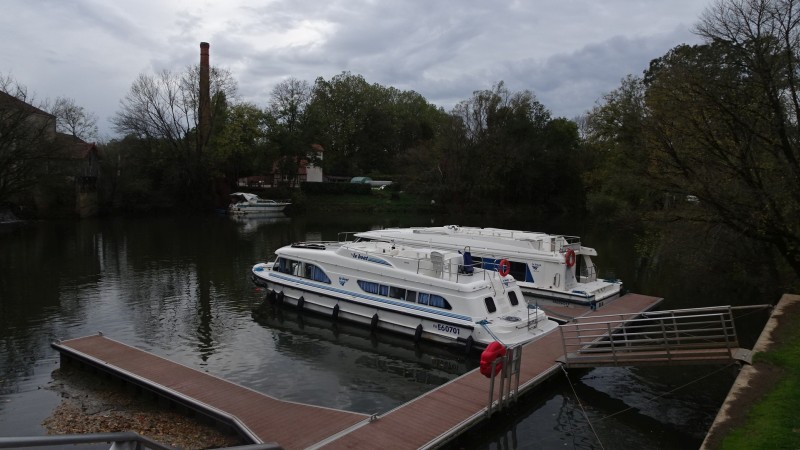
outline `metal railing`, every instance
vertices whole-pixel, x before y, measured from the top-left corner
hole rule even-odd
[[[117,432],[113,433],[105,433],[22,437],[0,437],[0,448],[23,448],[53,446],[67,446],[93,444],[111,444],[109,450],[143,450],[147,449],[154,450],[175,450],[174,447],[161,444],[134,432]],[[263,443],[261,444],[249,444],[224,448],[228,450],[279,450],[283,449],[277,443]]]
[[[731,306],[648,312],[637,316],[596,316],[588,318],[579,318],[560,326],[564,355],[563,361],[569,367],[590,367],[608,365],[680,364],[724,362],[749,357],[739,346]],[[754,307],[764,307],[769,305],[758,305]]]
[[[521,346],[507,347],[505,356],[499,357],[491,363],[491,371],[487,412],[487,420],[494,412],[498,412],[510,405],[511,402],[516,400],[518,396],[522,350]],[[495,385],[495,380],[499,377],[499,397],[495,403],[494,399]],[[497,364],[503,364],[499,374],[495,374]]]

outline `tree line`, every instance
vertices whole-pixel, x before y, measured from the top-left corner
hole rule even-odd
[[[322,166],[325,174],[339,177],[365,176],[396,181],[405,190],[457,206],[474,203],[527,204],[561,210],[581,207],[580,175],[573,167],[581,147],[575,122],[554,118],[530,91],[511,93],[501,81],[489,90],[475,92],[473,98],[461,102],[449,113],[434,105],[417,93],[369,83],[360,75],[344,72],[329,79],[318,78],[313,84],[297,79],[284,80],[272,90],[264,107],[237,100],[237,85],[228,71],[212,69],[212,134],[204,154],[196,154],[195,135],[197,127],[196,65],[179,74],[140,75],[122,102],[122,108],[113,119],[115,130],[126,138],[109,143],[108,150],[124,156],[128,169],[136,172],[131,182],[149,181],[144,191],[157,192],[163,189],[181,202],[193,197],[199,207],[210,200],[211,188],[222,179],[230,187],[241,177],[278,173],[279,178],[291,181],[296,177],[299,161],[313,157],[312,144],[324,148],[322,161],[312,161]]]
[[[232,187],[240,177],[277,172],[287,180],[296,175],[298,160],[309,157],[312,144],[324,147],[322,166],[326,175],[391,178],[407,192],[426,196],[454,207],[520,207],[550,212],[591,215],[620,223],[690,223],[725,229],[734,240],[761,245],[782,256],[795,275],[800,274],[800,84],[798,6],[793,0],[717,0],[702,14],[694,31],[704,41],[697,45],[680,45],[653,60],[642,75],[629,75],[581,118],[555,118],[531,91],[511,92],[501,80],[490,89],[477,91],[448,111],[431,104],[420,94],[368,82],[360,75],[344,72],[329,79],[317,78],[313,83],[291,78],[273,88],[263,106],[238,100],[237,83],[230,72],[212,67],[212,141],[199,152],[197,144],[199,67],[192,66],[179,73],[141,74],[133,83],[112,121],[121,138],[104,144],[107,192],[122,204],[211,206],[222,185]]]

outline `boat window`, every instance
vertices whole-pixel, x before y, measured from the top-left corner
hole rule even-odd
[[[379,285],[379,291],[380,295],[387,296],[388,296],[389,288],[388,286],[384,285]]]
[[[356,281],[363,291],[374,294],[378,294],[380,290],[380,285],[377,283],[360,280]]]
[[[417,297],[417,293],[416,291],[408,290],[406,292],[406,301],[412,302],[416,303]]]
[[[518,262],[510,261],[510,274],[517,280],[526,280],[526,263],[522,262]]]
[[[328,284],[332,283],[328,277],[324,272],[324,271],[317,266],[312,264],[306,264],[305,266],[306,274],[306,278],[316,281],[323,282]]]
[[[513,306],[517,306],[519,303],[516,293],[513,291],[508,291],[509,300]]]
[[[496,312],[496,307],[493,298],[489,297],[486,297],[484,301],[485,301],[486,306],[489,313],[493,313]]]
[[[426,293],[419,293],[418,298],[418,303],[421,304],[428,305],[430,301],[430,294]]]
[[[430,300],[430,305],[432,306],[441,308],[446,309],[452,309],[452,308],[448,302],[442,297],[438,295],[432,294],[431,293]]]
[[[401,300],[406,298],[406,290],[404,289],[393,286],[389,287],[389,292],[388,296],[392,298],[401,299]]]
[[[288,274],[293,274],[298,276],[302,276],[301,269],[301,262],[279,257],[276,263],[277,271]]]

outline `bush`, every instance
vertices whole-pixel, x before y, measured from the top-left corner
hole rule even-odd
[[[327,194],[334,194],[339,195],[344,194],[367,195],[371,195],[371,187],[369,184],[353,183],[341,183],[319,182],[301,182],[301,189],[304,193],[312,195]]]

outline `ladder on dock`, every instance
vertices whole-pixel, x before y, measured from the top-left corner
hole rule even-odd
[[[605,366],[702,364],[724,364],[736,361],[750,363],[751,351],[739,347],[733,315],[734,306],[715,307],[646,312],[639,315],[615,315],[580,317],[560,327],[564,356],[558,360],[568,368],[581,368]],[[770,305],[757,305],[749,308],[762,308]]]

